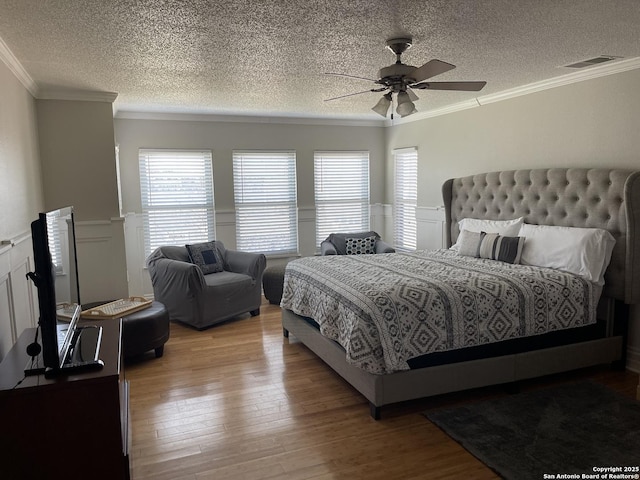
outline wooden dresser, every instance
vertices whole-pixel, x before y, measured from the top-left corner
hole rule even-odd
[[[44,375],[24,376],[24,369],[29,359],[25,349],[34,339],[35,329],[26,329],[0,365],[0,477],[10,479],[35,479],[54,478],[77,479],[129,479],[129,425],[128,386],[121,361],[121,319],[98,322],[103,328],[99,358],[105,363],[101,370],[48,379]]]

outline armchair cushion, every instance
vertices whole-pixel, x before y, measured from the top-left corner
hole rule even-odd
[[[202,243],[186,245],[190,261],[201,269],[203,274],[207,274],[221,272],[224,270],[223,260],[223,256],[218,249],[216,240]]]

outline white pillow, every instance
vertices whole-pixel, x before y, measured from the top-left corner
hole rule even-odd
[[[510,220],[490,220],[467,218],[463,219],[458,222],[460,233],[464,230],[477,233],[481,232],[490,233],[494,233],[505,236],[510,236],[514,237],[518,235],[520,228],[523,223],[523,217]],[[459,251],[460,243],[460,235],[455,244],[449,249]]]
[[[606,230],[594,228],[581,228],[522,224],[518,235],[526,237],[521,259],[521,264],[554,268],[574,273],[583,277],[601,286],[604,282],[604,273],[610,261],[615,241],[614,237]]]

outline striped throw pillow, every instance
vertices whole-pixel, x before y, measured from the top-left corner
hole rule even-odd
[[[491,259],[513,264],[519,264],[524,244],[525,237],[509,237],[481,232],[481,236],[477,255],[481,258]]]

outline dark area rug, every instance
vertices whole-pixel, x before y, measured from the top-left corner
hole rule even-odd
[[[637,467],[640,463],[640,402],[621,395],[597,383],[585,381],[512,395],[498,399],[425,413],[426,417],[503,478],[517,480],[561,478],[558,474],[578,474],[581,479],[583,474],[595,474],[594,467]],[[625,476],[617,477],[601,474],[599,478],[637,478],[638,470],[632,470]]]

